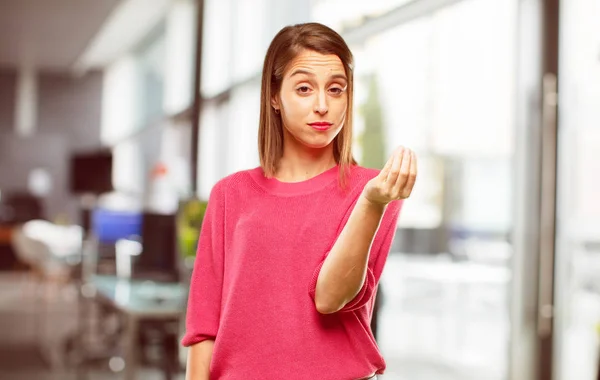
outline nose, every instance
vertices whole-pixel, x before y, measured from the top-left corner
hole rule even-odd
[[[328,111],[327,97],[324,91],[319,91],[315,102],[314,111],[319,114],[323,115],[327,113]]]

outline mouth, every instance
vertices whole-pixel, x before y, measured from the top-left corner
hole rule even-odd
[[[334,123],[326,122],[314,122],[312,123],[308,123],[309,125],[315,129],[322,131],[329,129],[333,124]]]

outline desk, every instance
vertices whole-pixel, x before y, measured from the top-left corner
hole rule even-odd
[[[93,294],[95,300],[103,303],[120,313],[126,318],[125,351],[125,369],[124,378],[128,380],[135,379],[138,363],[136,346],[138,333],[138,328],[140,321],[179,321],[180,317],[184,314],[187,300],[187,290],[181,283],[165,283],[142,280],[119,279],[113,276],[101,276],[93,275],[84,287],[83,293]]]
[[[140,280],[120,279],[114,276],[105,276],[95,275],[90,278],[90,283],[95,289],[98,295],[108,302],[119,311],[125,313],[141,318],[150,318],[155,319],[179,317],[183,311],[185,311],[187,291],[182,284],[178,283],[155,282],[148,280]]]

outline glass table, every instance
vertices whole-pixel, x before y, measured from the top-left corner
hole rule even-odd
[[[168,282],[156,282],[151,280],[119,278],[115,276],[92,275],[83,286],[81,292],[84,299],[92,300],[106,306],[122,315],[126,321],[124,339],[125,346],[124,357],[125,362],[124,379],[131,380],[135,379],[138,366],[138,339],[140,321],[155,321],[168,323],[179,322],[184,314],[187,301],[187,289],[182,283]],[[83,326],[81,320],[79,326]]]

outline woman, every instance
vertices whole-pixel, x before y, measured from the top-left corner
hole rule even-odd
[[[369,326],[377,286],[393,239],[402,200],[410,195],[416,176],[416,157],[409,149],[398,148],[380,171],[358,167],[351,155],[353,82],[352,55],[342,38],[327,26],[309,23],[284,28],[276,35],[267,52],[263,68],[259,138],[260,167],[236,173],[221,180],[212,189],[200,236],[188,303],[187,330],[181,344],[190,346],[186,379],[283,379],[349,380],[374,378],[385,370],[385,362],[380,354]]]

